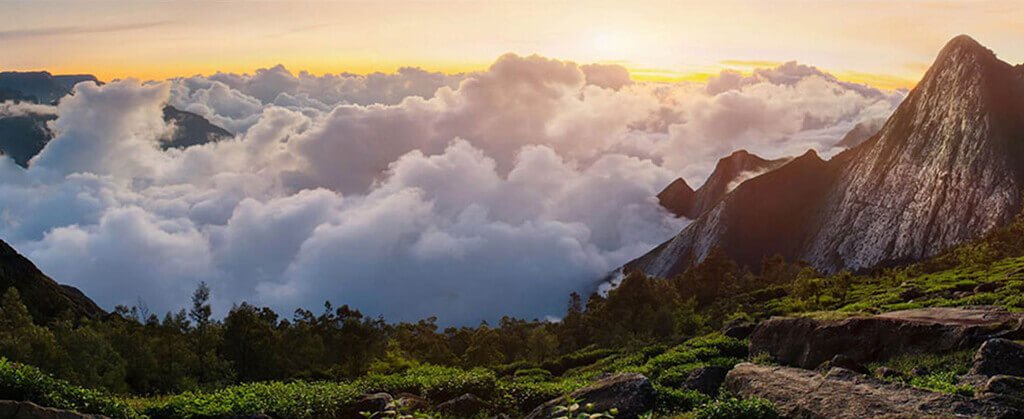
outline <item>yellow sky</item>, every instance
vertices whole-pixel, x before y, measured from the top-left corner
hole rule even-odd
[[[503,53],[537,54],[580,62],[611,62],[623,64],[640,80],[700,80],[725,68],[742,70],[792,60],[821,67],[844,79],[890,88],[912,86],[947,39],[967,32],[1011,63],[1024,61],[1024,9],[1018,0],[981,1],[967,0],[921,1],[869,0],[585,1],[481,0],[477,1],[385,0],[332,2],[280,1],[6,1],[0,5],[0,70],[46,69],[56,73],[93,73],[105,80],[130,76],[151,79],[220,71],[244,72],[281,63],[293,71],[306,70],[316,73],[391,71],[405,65],[446,72],[481,70]]]

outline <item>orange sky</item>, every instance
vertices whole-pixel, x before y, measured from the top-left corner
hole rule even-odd
[[[790,60],[818,66],[844,79],[888,88],[909,87],[918,79],[943,43],[956,34],[968,33],[1012,63],[1024,61],[1024,9],[1017,0],[984,1],[966,0],[925,1],[751,0],[703,1],[481,1],[389,0],[332,2],[276,1],[169,1],[161,2],[32,0],[0,2],[0,70],[46,69],[58,73],[93,73],[106,80],[131,76],[150,79],[219,71],[246,72],[280,63],[294,71],[307,70],[316,73],[391,71],[405,65],[449,72],[483,69],[504,52],[542,55],[581,62],[613,62],[625,65],[640,80],[700,80],[725,68],[743,70]]]

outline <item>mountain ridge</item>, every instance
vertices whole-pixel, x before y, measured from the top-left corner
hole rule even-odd
[[[639,270],[654,276],[672,276],[706,257],[712,249],[719,248],[745,266],[756,267],[761,259],[777,253],[790,260],[802,260],[827,273],[844,269],[861,270],[883,265],[922,259],[1009,223],[1021,208],[1020,192],[1024,186],[1024,72],[999,60],[994,53],[967,36],[957,36],[942,49],[923,79],[873,137],[819,165],[811,170],[783,169],[806,156],[744,183],[672,239],[624,267],[626,271]],[[807,187],[787,211],[765,211],[766,203],[787,192],[774,186]],[[763,231],[773,231],[773,236],[763,236]],[[766,176],[773,182],[757,181]]]

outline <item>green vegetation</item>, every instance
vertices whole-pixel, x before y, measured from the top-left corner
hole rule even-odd
[[[115,418],[137,418],[141,416],[123,401],[102,391],[81,388],[62,380],[56,379],[30,366],[13,363],[4,358],[0,358],[0,399],[13,400],[29,400],[41,405],[86,413],[100,414]]]
[[[656,415],[685,415],[701,417],[771,417],[773,410],[762,400],[743,401],[727,395],[712,398],[684,387],[685,380],[696,368],[713,366],[729,367],[748,358],[746,342],[712,333],[731,321],[757,321],[777,314],[836,318],[931,306],[993,305],[1024,311],[1024,219],[1020,221],[985,238],[917,264],[857,274],[847,272],[826,276],[802,264],[787,263],[780,257],[766,258],[755,271],[737,265],[718,251],[676,278],[661,279],[632,274],[606,296],[572,294],[561,323],[504,318],[494,325],[440,328],[434,318],[394,325],[347,307],[326,303],[321,314],[299,309],[287,319],[269,309],[240,303],[222,321],[211,317],[209,290],[202,284],[196,291],[191,308],[159,317],[139,307],[120,307],[103,320],[60,318],[46,325],[36,324],[13,288],[0,297],[0,355],[10,360],[0,363],[0,397],[122,417],[218,417],[263,413],[290,419],[330,415],[368,392],[413,393],[437,403],[469,392],[487,401],[496,411],[521,414],[546,401],[569,394],[607,373],[638,372],[651,378],[657,393]],[[970,352],[935,356],[918,356],[893,359],[882,365],[896,372],[884,378],[940,392],[970,394],[974,389],[956,382],[969,366]],[[754,362],[771,363],[771,359],[755,354]]]
[[[947,354],[916,354],[900,356],[882,363],[871,364],[872,369],[883,367],[888,368],[895,373],[880,378],[888,381],[905,383],[916,387],[945,393],[972,396],[976,389],[972,386],[958,383],[958,376],[966,374],[971,367],[974,351],[961,351]]]
[[[713,402],[700,407],[696,412],[695,417],[698,419],[771,419],[778,418],[778,415],[770,402],[766,400],[757,398],[741,399],[731,396],[725,396]]]

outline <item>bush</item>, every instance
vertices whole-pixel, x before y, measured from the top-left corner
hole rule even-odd
[[[565,372],[573,368],[589,365],[594,363],[606,357],[616,354],[617,351],[606,349],[589,349],[567,354],[556,359],[545,362],[540,366],[555,375],[561,375]]]
[[[656,410],[661,413],[669,414],[673,413],[688,412],[693,410],[697,407],[709,402],[710,398],[703,394],[694,390],[672,388],[659,385],[655,385],[656,397]]]
[[[386,392],[392,394],[407,392],[420,395],[436,402],[442,402],[469,393],[485,399],[495,396],[496,377],[493,371],[481,368],[466,370],[457,368],[427,365],[413,368],[401,374],[385,375],[370,374],[355,381],[353,385],[363,393]]]
[[[345,383],[311,382],[268,382],[266,383],[251,383],[228,387],[211,393],[198,393],[186,392],[155,403],[146,409],[145,413],[156,419],[163,418],[199,418],[244,416],[262,414],[284,419],[329,417],[333,416],[344,406],[363,394]]]
[[[726,396],[719,397],[719,399],[701,406],[695,413],[696,419],[774,419],[779,417],[779,416],[772,403],[766,399],[756,398],[742,399],[732,396]]]
[[[30,401],[43,406],[86,413],[105,415],[114,418],[138,418],[142,417],[123,401],[104,392],[75,386],[65,381],[54,378],[33,367],[11,362],[4,358],[0,358],[0,399],[23,401]]]

